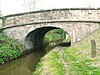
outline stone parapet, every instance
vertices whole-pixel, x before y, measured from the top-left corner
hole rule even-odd
[[[4,25],[11,26],[18,25],[31,23],[36,22],[43,22],[55,20],[60,21],[58,20],[63,21],[61,20],[70,21],[87,21],[100,22],[100,9],[91,9],[93,8],[89,9],[83,9],[79,8],[81,9],[75,8],[77,9],[54,9],[50,10],[38,11],[31,12],[18,14],[5,16],[6,18],[6,24]]]

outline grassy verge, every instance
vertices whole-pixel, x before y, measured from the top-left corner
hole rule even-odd
[[[74,45],[68,48],[64,48],[54,49],[48,53],[48,54],[43,57],[37,66],[36,70],[34,71],[33,75],[100,75],[100,29],[95,31],[94,32],[89,35],[88,35],[83,39],[79,42],[78,42]],[[91,58],[91,39],[95,39],[97,46],[97,50],[96,54],[97,54],[95,58]]]
[[[69,48],[64,50],[64,54],[63,58],[65,61],[66,62],[70,62],[71,63],[71,67],[70,71],[75,72],[73,75],[75,74],[76,75],[100,75],[100,63],[99,65],[100,61],[100,49],[98,49],[99,46],[100,48],[100,29],[96,31],[95,31],[89,35],[88,35],[83,39],[75,45]],[[91,40],[94,39],[95,39],[97,45],[97,51],[96,49],[97,53],[96,51],[97,54],[95,58],[91,58]],[[69,58],[66,58],[67,57]]]
[[[51,52],[50,52],[46,55],[48,56],[46,56],[41,59],[41,61],[37,66],[36,71],[32,74],[35,75],[64,75],[65,72],[64,67],[60,62],[59,60],[59,56],[57,52],[53,51]],[[52,68],[51,69],[51,67],[52,67]]]
[[[12,59],[14,59],[20,56],[22,52],[23,48],[19,43],[6,36],[2,33],[0,33],[0,64],[2,64],[6,61],[8,61]]]

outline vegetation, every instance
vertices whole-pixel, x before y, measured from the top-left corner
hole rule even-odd
[[[23,48],[19,43],[15,41],[10,38],[9,38],[2,33],[0,33],[0,64],[2,64],[6,61],[8,61],[12,59],[14,59],[20,56],[22,52]]]
[[[54,41],[58,41],[60,39],[65,39],[65,35],[68,33],[61,29],[55,29],[50,31],[45,35],[45,39],[46,43],[49,43]]]
[[[100,29],[95,31],[94,32],[89,35],[88,35],[83,39],[79,42],[78,42],[74,45],[68,48],[58,48],[58,47],[49,52],[48,54],[44,56],[38,64],[35,71],[34,71],[33,75],[100,75],[100,36],[99,32],[100,34]],[[91,58],[91,42],[90,44],[91,39],[95,39],[97,46],[97,54],[95,58]]]
[[[59,56],[57,52],[53,51],[51,52],[49,52],[46,57],[45,55],[41,60],[41,61],[37,66],[36,71],[32,74],[35,75],[65,75],[65,73],[64,66],[60,63],[59,58]],[[52,65],[52,69],[51,67]]]
[[[66,39],[68,40],[64,39],[67,37],[65,35],[67,34],[68,36],[67,32],[66,32],[62,29],[54,29],[48,32],[47,33],[45,36],[45,41],[47,46],[46,49],[47,51],[45,52],[49,52],[49,50],[50,50],[61,43],[62,42],[67,42],[71,39]]]

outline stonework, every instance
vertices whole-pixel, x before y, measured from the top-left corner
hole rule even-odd
[[[100,20],[100,9],[57,9],[53,10],[39,11],[38,11],[26,13],[12,15],[4,16],[6,17],[5,24],[6,25],[1,26],[1,19],[0,22],[0,27],[4,28],[8,28],[4,30],[5,34],[6,34],[12,38],[16,40],[17,40],[23,44],[25,44],[25,39],[28,34],[39,28],[47,27],[47,29],[51,28],[55,27],[63,29],[68,32],[71,38],[72,43],[73,43],[80,40],[82,38],[93,31],[99,28],[100,28],[100,24],[99,26]],[[45,32],[46,28],[45,30],[42,31],[45,31],[44,33],[48,32],[46,30]],[[32,39],[31,37],[29,40]],[[32,43],[31,41],[30,43]]]

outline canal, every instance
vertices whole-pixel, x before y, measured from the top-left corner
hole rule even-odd
[[[40,60],[41,57],[45,54],[44,50],[35,50],[35,51],[21,57],[17,59],[13,60],[9,62],[7,62],[2,65],[0,65],[0,75],[32,75],[33,70],[34,71],[37,64]]]
[[[51,50],[55,47],[59,45],[62,41],[62,40],[63,39],[59,40],[49,43],[46,47],[41,48],[37,50],[35,50],[20,57],[20,58],[13,60],[12,60],[1,65],[0,66],[0,75],[32,75],[33,71],[35,70],[36,66],[40,60],[41,56],[42,57]]]

